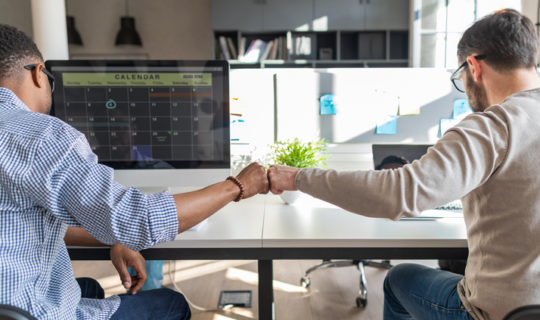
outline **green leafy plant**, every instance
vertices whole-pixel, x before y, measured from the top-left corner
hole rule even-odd
[[[293,139],[295,140],[279,141],[270,146],[271,150],[270,156],[274,164],[292,166],[290,167],[303,168],[316,167],[321,165],[326,167],[325,160],[329,157],[325,154],[326,148],[326,142],[323,138],[320,141],[303,143],[297,138]]]

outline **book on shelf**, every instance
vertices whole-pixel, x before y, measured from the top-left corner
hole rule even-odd
[[[288,41],[286,37],[282,37],[282,45],[281,50],[282,48],[282,59],[285,60],[289,60],[289,56]]]
[[[231,59],[231,55],[230,55],[226,38],[223,36],[219,36],[219,39],[218,37],[220,47],[221,55],[225,60],[229,60]]]
[[[239,45],[238,58],[244,56],[245,52],[246,39],[245,37],[241,37]]]
[[[268,59],[273,60],[277,59],[277,52],[280,42],[279,38],[276,38],[273,42],[268,58]]]
[[[281,59],[285,60],[288,58],[287,41],[285,37],[278,37],[273,40],[266,42],[260,39],[256,39],[250,42],[249,46],[244,50],[246,41],[244,37],[240,41],[238,59],[243,62],[249,62],[253,63],[262,61],[267,60],[274,60]]]
[[[233,38],[227,37],[227,42],[231,59],[237,59],[238,57],[236,49],[232,39]]]
[[[256,39],[251,42],[245,53],[242,57],[239,58],[240,61],[247,62],[258,62],[261,55],[262,50],[263,51],[266,44],[265,42],[259,39]]]
[[[315,59],[317,54],[313,51],[314,35],[295,35],[292,40],[293,40],[293,47],[294,59]]]
[[[267,60],[269,57],[270,52],[272,49],[273,44],[274,46],[274,41],[268,41],[270,42],[266,43],[265,48],[259,59],[259,61]]]

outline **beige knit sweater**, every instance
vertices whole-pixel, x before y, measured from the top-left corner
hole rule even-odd
[[[436,207],[458,198],[462,199],[468,237],[469,255],[465,276],[457,288],[463,304],[474,319],[500,319],[511,310],[522,305],[540,303],[540,88],[513,94],[500,104],[489,107],[483,112],[470,115],[449,131],[420,159],[399,169],[376,171],[338,172],[333,170],[303,169],[296,175],[295,185],[302,191],[356,213],[372,217],[398,219],[402,216],[418,216],[424,210]]]

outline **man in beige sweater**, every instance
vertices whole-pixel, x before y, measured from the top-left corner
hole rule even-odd
[[[469,256],[465,276],[414,264],[401,264],[389,271],[384,284],[385,299],[384,319],[500,319],[516,307],[540,302],[540,150],[540,80],[536,71],[538,42],[532,22],[514,10],[506,9],[489,15],[478,21],[465,32],[458,45],[458,59],[462,64],[451,77],[457,89],[464,89],[475,112],[446,133],[421,159],[397,169],[377,171],[337,172],[332,170],[290,168],[282,166],[272,166],[268,171],[272,193],[297,189],[361,215],[398,220],[402,216],[417,216],[427,209],[433,208],[458,198],[462,199],[468,236]]]

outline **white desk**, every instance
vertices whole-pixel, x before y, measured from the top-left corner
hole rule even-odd
[[[259,195],[245,200],[238,203],[233,202],[217,212],[205,221],[195,230],[190,230],[178,235],[175,241],[157,245],[153,248],[262,248],[262,238],[264,214],[265,206],[264,208],[265,195]]]
[[[387,219],[370,218],[348,212],[342,209],[307,195],[303,195],[294,205],[284,205],[280,198],[275,196],[268,196],[266,200],[264,220],[263,241],[263,247],[268,248],[276,247],[281,248],[287,247],[348,248],[358,247],[381,248],[410,248],[419,247],[448,248],[455,247],[460,248],[467,247],[466,232],[462,215],[454,214],[454,218],[394,221]],[[429,211],[425,215],[431,215]]]
[[[209,218],[198,230],[185,232],[178,236],[175,241],[158,245],[142,252],[146,259],[170,260],[177,259],[191,260],[204,259],[247,259],[258,260],[259,286],[259,320],[273,319],[273,274],[272,261],[276,259],[436,259],[462,259],[468,256],[465,226],[462,218],[447,218],[419,221],[396,221],[368,218],[348,212],[306,195],[293,205],[285,205],[278,196],[266,195],[230,204]],[[109,248],[93,248],[71,247],[69,250],[72,260],[109,260]]]

